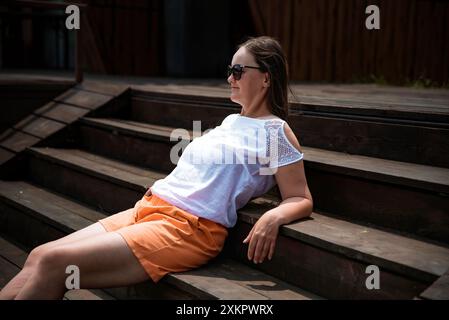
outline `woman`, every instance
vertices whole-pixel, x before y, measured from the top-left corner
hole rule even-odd
[[[300,147],[297,138],[284,120],[288,113],[287,94],[287,63],[279,43],[270,37],[252,38],[241,45],[233,57],[228,79],[231,89],[231,100],[241,105],[241,113],[227,116],[222,124],[201,137],[193,140],[184,151],[176,167],[166,178],[156,181],[143,197],[134,207],[106,218],[86,228],[55,241],[37,247],[30,254],[21,272],[4,287],[0,294],[1,299],[61,299],[66,291],[65,283],[67,266],[74,265],[80,269],[80,288],[97,288],[125,286],[151,279],[156,282],[169,272],[180,272],[201,266],[220,253],[227,235],[227,229],[235,225],[237,218],[236,211],[247,203],[251,198],[262,195],[277,183],[282,197],[280,205],[264,213],[257,222],[243,242],[248,245],[248,259],[260,264],[266,259],[271,259],[274,253],[279,226],[310,215],[313,207],[313,200],[306,181]],[[240,158],[237,164],[217,163],[212,155],[223,148],[230,149]],[[192,159],[200,152],[204,153],[199,162]]]

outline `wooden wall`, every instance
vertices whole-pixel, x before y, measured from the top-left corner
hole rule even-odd
[[[291,78],[296,80],[341,82],[367,80],[373,75],[379,80],[383,77],[387,82],[400,83],[418,79],[430,79],[440,84],[449,83],[449,1],[437,0],[254,0],[248,0],[257,34],[274,36],[279,39],[287,52],[290,65]],[[380,8],[380,30],[367,30],[365,26],[365,8],[372,3]]]
[[[83,58],[85,70],[92,72],[100,73],[130,75],[150,75],[155,76],[164,74],[164,59],[163,6],[163,0],[135,0],[131,1],[121,0],[85,0],[81,2],[88,3],[87,19],[88,23],[83,42]]]

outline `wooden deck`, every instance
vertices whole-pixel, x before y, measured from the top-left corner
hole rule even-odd
[[[350,106],[357,109],[363,109],[367,108],[375,110],[408,112],[427,113],[449,116],[449,90],[433,88],[418,88],[385,86],[373,84],[329,84],[295,83],[290,84],[294,96],[290,94],[290,102],[305,104],[313,102],[337,106]],[[197,95],[209,97],[228,98],[230,93],[225,75],[222,79],[187,79],[165,78],[128,77],[110,76],[85,74],[85,81],[100,81],[104,83],[118,84],[130,87],[137,90],[187,95]],[[27,82],[64,82],[73,81],[72,74],[64,72],[48,72],[38,71],[30,73],[16,71],[0,73],[0,84]]]

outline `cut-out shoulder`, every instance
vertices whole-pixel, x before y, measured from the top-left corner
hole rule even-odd
[[[284,121],[281,122],[277,121],[270,121],[265,123],[265,127],[267,130],[267,154],[270,158],[270,166],[271,168],[284,166],[301,160],[303,159],[303,153],[294,146],[287,136],[284,129],[286,122]]]

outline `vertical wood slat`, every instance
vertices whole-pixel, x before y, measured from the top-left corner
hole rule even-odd
[[[87,16],[91,29],[90,36],[93,40],[88,44],[83,53],[87,69],[92,72],[113,74],[148,75],[159,75],[163,69],[162,65],[164,61],[162,51],[164,35],[160,29],[160,23],[163,18],[163,0],[139,1],[131,1],[119,0],[113,1],[85,0],[89,7]],[[94,55],[92,51],[94,43],[98,49],[98,54]],[[101,63],[98,63],[98,56],[101,56]]]
[[[261,35],[270,35],[280,40],[289,58],[291,79],[306,81],[331,81],[342,82],[360,79],[369,79],[371,74],[384,78],[391,83],[404,83],[408,80],[416,80],[421,77],[436,81],[440,84],[449,83],[449,45],[446,39],[449,35],[449,2],[439,1],[405,0],[369,0],[322,1],[308,0],[286,1],[280,5],[278,1],[272,0],[250,1],[250,10],[256,22],[256,30]],[[371,4],[377,5],[380,10],[381,30],[366,30],[365,21],[368,16],[364,9]]]

